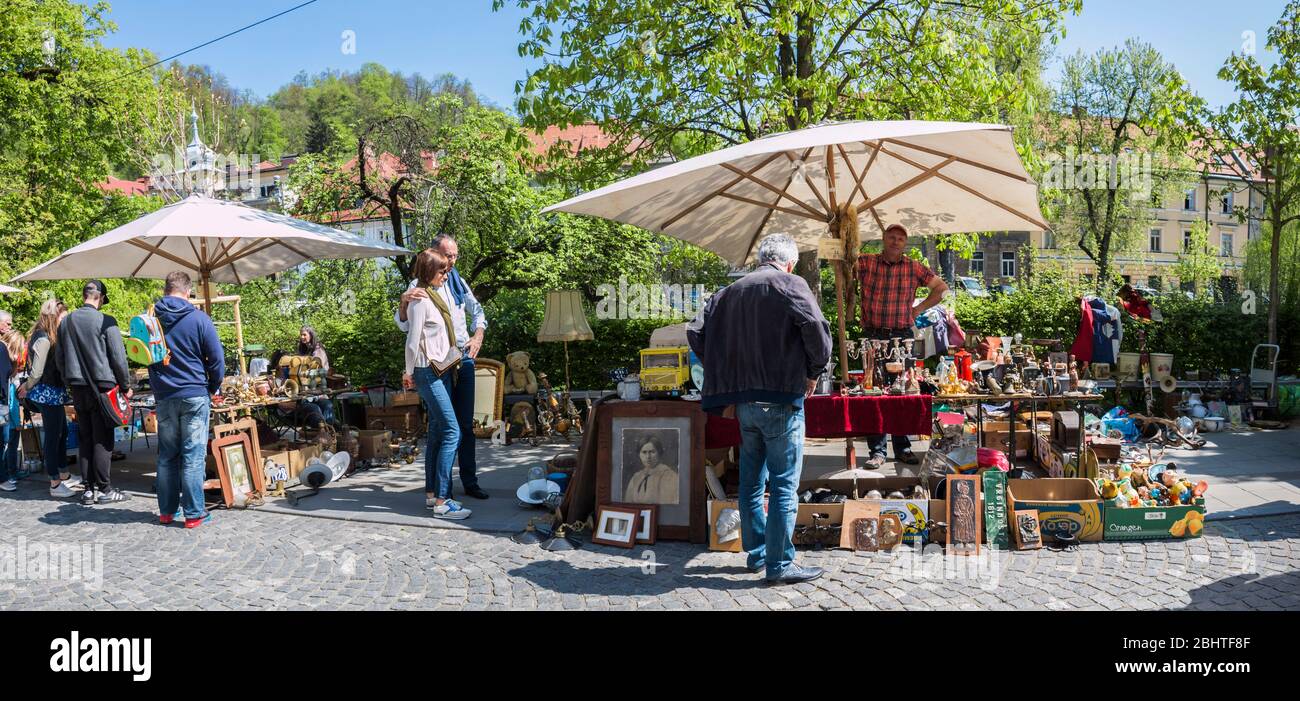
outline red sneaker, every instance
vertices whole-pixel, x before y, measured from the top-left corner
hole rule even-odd
[[[210,512],[201,518],[186,518],[183,526],[187,529],[191,529],[196,528],[210,521],[212,517]]]
[[[173,515],[163,515],[159,514],[159,523],[162,525],[168,525],[173,523],[175,519]]]

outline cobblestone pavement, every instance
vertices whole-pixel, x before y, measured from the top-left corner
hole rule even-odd
[[[1300,611],[1300,514],[1209,524],[1204,538],[1187,541],[1085,544],[1072,554],[1045,550],[971,558],[951,558],[908,550],[896,554],[800,551],[800,561],[828,569],[821,581],[789,587],[767,587],[745,569],[742,555],[708,552],[687,543],[664,543],[627,550],[589,545],[576,552],[552,553],[513,543],[504,535],[341,521],[256,512],[217,512],[211,523],[195,531],[156,525],[153,500],[138,498],[119,506],[85,508],[32,496],[0,497],[0,608],[5,609],[567,609],[1058,609],[1173,608]]]

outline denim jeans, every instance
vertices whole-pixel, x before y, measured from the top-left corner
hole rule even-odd
[[[457,381],[451,388],[451,395],[460,434],[457,456],[461,483],[467,491],[478,486],[476,471],[476,439],[473,433],[473,412],[475,400],[475,366],[473,358],[463,357]]]
[[[426,493],[431,493],[440,499],[449,499],[451,495],[452,468],[460,438],[460,430],[452,402],[452,378],[455,373],[450,371],[439,377],[427,367],[415,368],[413,379],[428,414],[425,454]]]
[[[43,440],[42,449],[46,471],[51,480],[59,480],[62,473],[67,471],[66,463],[68,432],[66,415],[63,405],[41,404],[33,402],[35,406],[39,408],[43,425]]]
[[[202,518],[206,516],[203,493],[210,409],[210,397],[202,397],[165,399],[157,402],[156,411],[158,427],[157,494],[160,515],[174,515],[179,507],[183,507],[185,518]],[[260,464],[253,464],[249,469],[261,469]]]
[[[803,409],[788,405],[744,403],[736,405],[736,418],[740,425],[742,441],[740,453],[740,487],[739,500],[741,519],[742,546],[748,554],[747,564],[753,570],[765,564],[767,578],[779,577],[793,563],[795,551],[792,539],[798,507],[796,494],[801,474],[805,426]],[[765,482],[768,487],[768,507],[765,514],[763,501]]]
[[[911,445],[910,438],[906,435],[872,434],[864,436],[870,450],[870,457],[885,457],[887,454],[886,438],[891,438],[894,451],[894,455],[896,459],[901,457],[903,452],[911,449]]]

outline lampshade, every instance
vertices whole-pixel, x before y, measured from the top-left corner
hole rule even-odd
[[[564,342],[594,339],[594,334],[585,316],[580,293],[574,290],[547,292],[544,321],[537,337],[539,342]]]

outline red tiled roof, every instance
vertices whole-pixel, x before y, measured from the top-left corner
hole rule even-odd
[[[95,184],[102,192],[115,192],[126,196],[147,195],[149,190],[148,179],[143,177],[133,181],[116,178],[110,176],[106,182]]]
[[[549,126],[540,134],[535,132],[529,133],[528,137],[532,144],[534,153],[540,155],[547,153],[555,144],[563,142],[568,143],[570,152],[574,153],[591,148],[599,149],[607,147],[614,143],[615,138],[595,124],[582,124],[562,128],[555,126]],[[627,153],[636,152],[642,145],[641,139],[635,139],[624,148]]]

